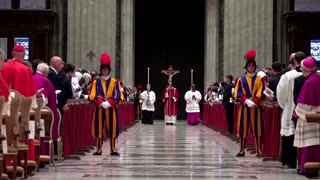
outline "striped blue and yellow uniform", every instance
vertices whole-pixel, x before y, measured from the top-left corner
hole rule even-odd
[[[110,138],[117,138],[119,134],[120,129],[119,128],[119,122],[118,117],[117,106],[112,107],[105,109],[101,107],[96,106],[93,113],[92,130],[92,136],[96,138],[101,138],[104,136]],[[113,78],[110,78],[107,80],[100,78],[96,78],[93,82],[89,96],[89,100],[95,102],[99,99],[105,101],[109,99],[113,99],[116,103],[116,104],[121,102],[125,99],[121,90],[121,86],[120,82]]]
[[[243,101],[238,113],[237,136],[241,138],[247,138],[249,131],[250,124],[251,125],[251,129],[255,137],[261,137],[263,134],[263,119],[262,108],[259,103],[256,107],[249,108]],[[254,75],[256,76],[251,77],[248,75],[243,75],[238,81],[235,87],[233,98],[236,99],[243,99],[247,98],[252,100],[255,99],[261,101],[266,97],[263,93],[265,86],[260,76]]]

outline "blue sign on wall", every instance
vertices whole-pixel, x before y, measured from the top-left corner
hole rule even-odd
[[[20,44],[24,46],[26,50],[26,53],[24,58],[25,60],[29,60],[29,38],[23,37],[17,37],[19,38],[15,38],[15,45],[16,45]]]

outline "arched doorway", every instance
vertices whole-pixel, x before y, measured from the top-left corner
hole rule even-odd
[[[205,0],[191,1],[172,1],[168,0],[154,1],[149,1],[135,0],[135,85],[141,83],[145,87],[147,80],[147,67],[151,68],[150,77],[150,83],[157,96],[156,109],[154,116],[155,119],[163,119],[163,113],[162,94],[167,82],[167,77],[163,74],[161,74],[161,70],[167,69],[171,64],[174,69],[180,70],[180,74],[174,76],[173,80],[173,84],[179,91],[180,96],[179,103],[179,110],[178,119],[186,119],[184,95],[190,86],[190,70],[194,68],[194,82],[200,92],[203,92],[204,80],[204,47],[205,7]]]

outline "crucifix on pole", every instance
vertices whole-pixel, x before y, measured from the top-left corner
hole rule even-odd
[[[163,73],[167,75],[168,77],[168,82],[170,82],[171,81],[172,83],[172,77],[176,74],[181,72],[178,70],[174,70],[171,65],[170,65],[168,69],[166,70],[162,70],[161,73]]]
[[[166,70],[162,70],[161,73],[163,73],[167,75],[168,77],[168,82],[169,86],[167,90],[169,96],[168,107],[169,107],[168,110],[169,116],[173,115],[172,114],[171,109],[172,111],[171,107],[172,96],[171,89],[172,91],[172,79],[175,74],[180,73],[180,71],[178,70],[174,70],[171,65],[170,65],[168,69]]]

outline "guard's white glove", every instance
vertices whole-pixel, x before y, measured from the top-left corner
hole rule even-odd
[[[265,72],[261,71],[260,70],[257,74],[257,76],[258,76],[262,78],[266,77],[267,76]]]
[[[174,96],[173,99],[175,103],[177,100]]]
[[[167,92],[165,95],[165,98],[168,98],[169,96],[169,94]]]
[[[101,105],[99,105],[105,109],[109,108],[110,106],[111,108],[111,104],[107,101],[103,101],[105,102],[101,103]]]
[[[144,101],[140,100],[139,99],[139,103],[142,103]]]
[[[258,106],[254,103],[254,102],[249,99],[246,99],[245,101],[245,105],[246,103],[249,108]]]
[[[84,99],[88,99],[88,95],[84,95]]]

